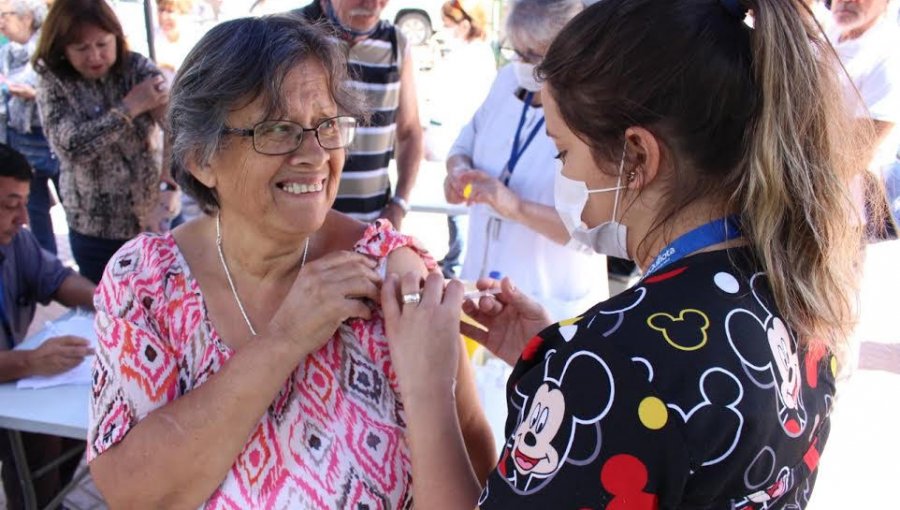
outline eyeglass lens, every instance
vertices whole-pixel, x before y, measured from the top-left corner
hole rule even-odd
[[[285,154],[296,150],[301,144],[305,131],[310,131],[311,135],[313,130],[307,130],[298,124],[287,121],[269,121],[258,124],[254,129],[254,146],[257,151],[264,154],[275,155]],[[347,147],[354,139],[357,123],[356,119],[349,117],[338,117],[324,120],[315,129],[315,135],[321,147],[328,150],[338,149]]]

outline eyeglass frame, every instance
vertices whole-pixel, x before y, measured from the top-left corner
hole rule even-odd
[[[254,151],[262,155],[279,156],[289,154],[297,150],[301,146],[304,139],[304,133],[309,132],[315,132],[315,138],[318,145],[324,150],[335,150],[346,149],[354,141],[352,140],[345,145],[333,148],[325,148],[319,138],[319,129],[324,123],[338,119],[351,119],[356,122],[354,129],[358,129],[360,121],[355,117],[347,115],[339,115],[321,120],[314,128],[307,128],[296,122],[284,119],[264,120],[257,123],[251,128],[237,128],[226,126],[221,130],[221,134],[247,137],[251,137],[251,139]],[[295,147],[288,151],[281,153],[273,154],[261,152],[257,147],[255,133],[257,128],[261,125],[267,123],[286,123],[295,125],[300,128],[300,136]]]
[[[520,51],[510,44],[508,40],[504,40],[499,47],[499,50],[502,56],[504,51],[510,51],[513,53],[513,57],[527,64],[538,64],[543,60],[544,56],[530,51],[526,54],[521,53]],[[514,59],[507,58],[507,62]]]

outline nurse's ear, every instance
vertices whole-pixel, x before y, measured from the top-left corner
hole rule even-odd
[[[645,128],[636,126],[626,129],[625,133],[626,143],[625,166],[623,170],[625,178],[625,185],[632,190],[640,190],[650,185],[659,177],[662,158],[662,151],[661,144],[655,134]]]

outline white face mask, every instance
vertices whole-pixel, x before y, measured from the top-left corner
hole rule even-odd
[[[519,86],[525,90],[533,93],[541,90],[542,85],[534,76],[535,65],[515,60],[511,64],[513,67]]]
[[[580,245],[589,247],[595,252],[624,259],[630,259],[627,250],[626,242],[627,236],[627,227],[616,220],[620,191],[628,186],[620,185],[624,166],[625,154],[624,148],[622,158],[620,163],[617,183],[615,187],[589,190],[584,182],[570,179],[562,175],[561,169],[556,175],[554,189],[555,207],[571,237],[570,245]],[[589,228],[581,219],[584,208],[591,193],[612,192],[616,192],[611,221]]]

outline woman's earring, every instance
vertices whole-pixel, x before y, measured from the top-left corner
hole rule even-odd
[[[627,180],[629,183],[634,181],[637,175],[635,170],[631,170],[627,175]]]

